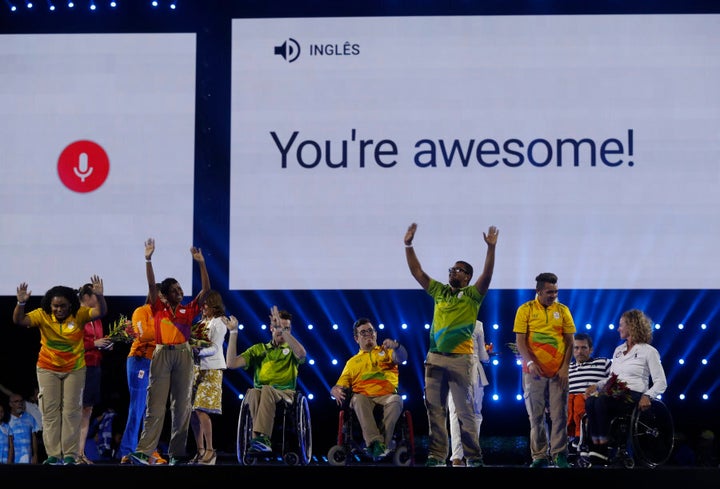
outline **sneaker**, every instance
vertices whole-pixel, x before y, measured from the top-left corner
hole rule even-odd
[[[425,464],[426,467],[446,467],[447,465],[445,461],[442,461],[432,457],[428,457]]]
[[[455,467],[463,467],[465,466],[465,462],[461,459],[452,459],[451,462],[452,466]]]
[[[62,461],[58,458],[53,456],[49,456],[43,463],[43,465],[63,465],[63,461]]]
[[[484,467],[484,464],[482,459],[478,458],[474,459],[468,459],[466,466],[469,467],[475,468],[480,467]]]
[[[386,450],[385,444],[381,442],[376,440],[371,443],[369,449],[368,447],[368,452],[370,456],[374,458],[378,458],[383,456]]]
[[[145,454],[141,452],[133,452],[130,456],[130,457],[132,464],[137,465],[149,465],[150,463],[150,458]]]
[[[266,436],[262,435],[255,438],[251,441],[251,445],[248,451],[251,453],[272,453],[271,443],[270,439]]]
[[[549,466],[549,463],[547,459],[541,458],[543,459],[534,459],[530,465],[530,468],[545,468]]]
[[[69,456],[65,456],[67,457],[64,457],[62,465],[78,465],[78,462],[75,457]]]
[[[189,461],[190,460],[186,457],[171,457],[169,461],[169,465],[171,466],[184,465],[188,465]]]
[[[555,467],[560,468],[570,468],[570,465],[567,459],[567,457],[564,453],[560,453],[555,457],[554,462]]]
[[[132,462],[129,454],[121,457],[120,464],[132,464]]]
[[[153,454],[149,457],[150,459],[150,464],[157,465],[163,465],[168,464],[168,460],[167,460],[161,456],[159,452],[157,450],[153,452]]]

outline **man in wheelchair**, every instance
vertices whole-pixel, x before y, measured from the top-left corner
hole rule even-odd
[[[622,313],[619,323],[618,331],[620,338],[625,341],[615,349],[610,370],[610,377],[586,388],[586,410],[590,444],[588,448],[588,465],[599,466],[607,465],[611,460],[609,449],[613,419],[622,415],[631,415],[637,406],[640,413],[651,408],[653,400],[666,391],[667,383],[659,352],[651,346],[653,321],[643,312],[635,308]]]
[[[305,363],[306,351],[303,345],[291,334],[291,323],[292,315],[286,311],[278,311],[277,306],[272,306],[270,315],[272,339],[269,343],[259,343],[251,346],[241,354],[236,353],[237,327],[228,326],[230,334],[226,356],[227,368],[252,368],[254,372],[253,387],[247,390],[245,402],[249,407],[252,424],[253,437],[249,449],[249,453],[272,453],[271,437],[273,432],[277,403],[281,400],[292,404],[296,394],[298,371],[299,365]]]
[[[359,352],[348,360],[336,384],[331,389],[331,393],[339,406],[346,406],[349,399],[349,406],[354,412],[361,427],[363,437],[368,454],[375,459],[383,457],[389,453],[395,426],[402,412],[403,402],[397,391],[399,383],[399,364],[407,360],[407,350],[395,339],[385,339],[381,345],[377,345],[377,332],[368,318],[360,318],[353,324],[353,335],[360,348]],[[374,413],[375,406],[383,406],[382,428],[378,426]]]

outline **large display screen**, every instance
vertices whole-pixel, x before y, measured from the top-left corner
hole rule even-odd
[[[196,34],[36,34],[0,36],[0,156],[2,175],[0,182],[0,249],[4,264],[0,286],[6,295],[14,295],[18,283],[26,281],[36,297],[54,285],[82,286],[94,273],[104,278],[106,295],[144,295],[148,289],[145,281],[144,242],[149,237],[156,239],[155,269],[158,280],[172,275],[190,291],[192,285],[193,195],[195,122]]]
[[[717,287],[717,278],[707,270],[720,246],[717,211],[720,206],[720,90],[720,15],[635,15],[549,16],[485,16],[234,19],[232,26],[231,171],[229,288],[234,289],[417,289],[406,265],[403,237],[410,222],[419,223],[414,247],[427,274],[443,280],[455,260],[466,260],[481,270],[486,249],[482,234],[493,224],[500,229],[493,289],[531,288],[537,272],[552,271],[563,277],[563,289],[689,289]]]

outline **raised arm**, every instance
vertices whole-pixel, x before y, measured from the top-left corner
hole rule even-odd
[[[479,276],[474,285],[480,294],[485,295],[489,288],[493,274],[495,259],[495,251],[499,230],[494,226],[491,225],[487,233],[483,233],[484,240],[487,246],[486,256],[483,271]]]
[[[412,223],[406,232],[404,239],[407,264],[412,275],[423,289],[427,290],[430,284],[431,278],[423,270],[414,250],[413,241],[417,227],[417,223]]]
[[[227,369],[245,368],[246,364],[245,358],[237,354],[237,344],[238,320],[233,316],[228,316],[226,324],[229,333],[228,344],[226,355],[226,359]]]
[[[91,276],[91,281],[93,288],[93,294],[97,297],[98,307],[91,309],[90,316],[91,320],[92,320],[104,317],[107,313],[107,304],[104,295],[104,285],[102,279],[96,275]]]
[[[205,260],[201,249],[193,246],[190,250],[194,261],[198,263],[201,276],[201,284],[202,288],[195,298],[201,306],[204,303],[206,294],[211,290],[209,277]]]
[[[32,292],[28,290],[28,284],[24,282],[17,287],[16,298],[17,296],[17,302],[13,312],[13,322],[17,325],[28,327],[31,323],[25,312],[26,301],[30,298]]]
[[[153,238],[150,238],[145,241],[145,249],[146,273],[148,289],[147,303],[153,305],[158,296],[157,284],[151,259],[155,249],[155,243]]]

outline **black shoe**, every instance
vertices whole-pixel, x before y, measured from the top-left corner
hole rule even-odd
[[[609,465],[609,460],[608,456],[599,452],[595,451],[590,451],[588,461],[589,459],[590,466],[595,467],[605,467]]]

